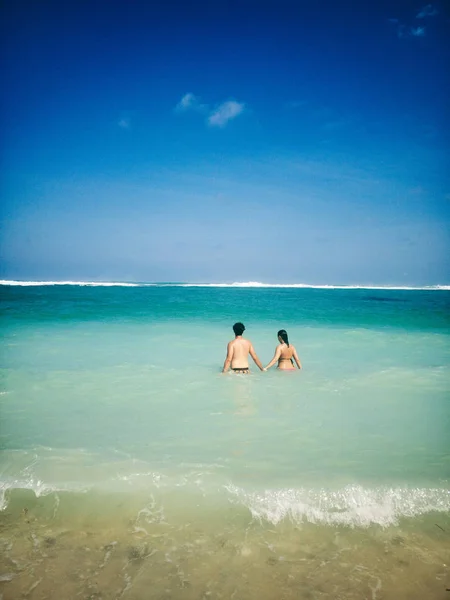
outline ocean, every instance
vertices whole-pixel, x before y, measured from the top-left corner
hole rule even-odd
[[[0,413],[0,597],[6,600],[20,598],[145,599],[407,599],[448,598],[450,578],[450,289],[266,286],[255,283],[227,285],[4,282],[0,287],[2,346]],[[264,366],[273,357],[279,329],[285,328],[303,363],[303,371],[281,373],[274,368],[263,374],[251,363],[251,375],[220,374],[235,321],[242,321]]]

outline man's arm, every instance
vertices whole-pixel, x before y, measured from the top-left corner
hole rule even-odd
[[[271,368],[278,360],[281,354],[281,350],[280,346],[277,346],[275,352],[273,359],[270,362],[264,369],[265,371]]]
[[[252,345],[250,343],[249,353],[255,363],[259,368],[262,372],[263,371],[263,367],[261,362],[255,352]]]
[[[225,373],[229,370],[233,355],[233,351],[234,347],[232,342],[229,342],[227,346],[227,355],[224,364],[223,368],[222,373]]]

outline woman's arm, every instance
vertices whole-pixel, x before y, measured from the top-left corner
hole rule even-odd
[[[297,365],[298,369],[302,369],[302,366],[296,351],[295,347],[292,346],[293,353],[293,357]]]
[[[273,358],[270,362],[263,370],[265,371],[272,367],[278,360],[281,354],[281,347],[280,345],[276,347],[275,353]]]

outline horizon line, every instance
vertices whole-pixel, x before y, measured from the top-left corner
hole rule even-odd
[[[313,289],[335,289],[348,290],[355,289],[382,290],[441,291],[450,291],[450,284],[436,284],[424,286],[381,285],[359,284],[319,284],[297,283],[284,284],[278,283],[267,283],[251,281],[247,282],[219,283],[185,282],[139,282],[105,281],[86,281],[64,280],[0,280],[0,285],[14,287],[67,286],[94,287],[206,287],[229,288],[249,288],[253,289],[258,288]]]

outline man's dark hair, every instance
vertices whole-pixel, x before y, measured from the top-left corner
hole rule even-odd
[[[245,327],[242,322],[238,322],[233,325],[233,330],[236,336],[238,336],[242,335],[245,329]]]

